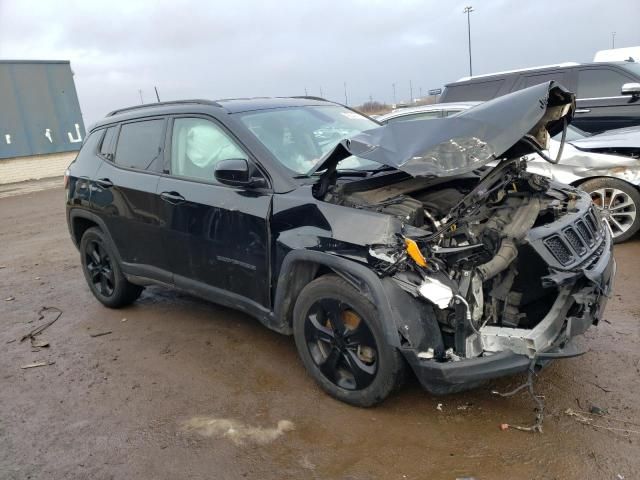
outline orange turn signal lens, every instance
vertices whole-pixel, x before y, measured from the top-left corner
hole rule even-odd
[[[426,267],[427,263],[418,246],[416,242],[411,239],[405,238],[406,250],[409,256],[414,260],[416,264],[422,267]]]

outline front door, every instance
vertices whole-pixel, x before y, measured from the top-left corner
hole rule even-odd
[[[637,96],[621,95],[622,84],[636,82],[634,78],[620,71],[603,67],[581,68],[578,72],[578,79],[576,109],[575,117],[572,123],[582,130],[593,133],[597,133],[608,130],[632,126],[640,124],[640,100]]]
[[[217,183],[214,177],[214,169],[217,162],[228,159],[243,158],[252,161],[239,144],[219,123],[205,117],[177,117],[172,123],[169,160],[166,165],[170,173],[160,178],[157,191],[163,203],[162,214],[165,247],[174,275],[174,282],[178,287],[215,298],[221,295],[241,298],[265,308],[270,308],[269,281],[269,219],[272,195],[268,190],[225,186]]]

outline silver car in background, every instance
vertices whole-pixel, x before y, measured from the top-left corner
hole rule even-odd
[[[566,139],[561,158],[557,164],[552,164],[535,154],[528,157],[528,170],[551,178],[560,182],[577,186],[591,194],[594,203],[602,212],[612,229],[614,241],[618,243],[628,240],[640,229],[640,191],[640,126],[608,131],[598,134],[590,134],[570,125],[567,129]],[[399,109],[377,118],[383,124],[401,121],[408,121],[429,118],[435,119],[448,117],[473,107],[482,102],[462,102],[458,103],[444,103]],[[557,158],[561,134],[550,140],[547,155],[553,159]]]

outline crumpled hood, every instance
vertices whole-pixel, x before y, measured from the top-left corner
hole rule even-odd
[[[498,158],[522,156],[534,152],[533,148],[520,140],[526,136],[542,149],[546,148],[549,136],[553,136],[562,130],[564,117],[570,122],[575,108],[574,95],[555,82],[547,82],[491,100],[452,117],[435,120],[421,120],[392,123],[363,132],[349,139],[341,141],[310,173],[324,170],[328,173],[332,172],[340,161],[352,155],[396,168],[416,177],[434,176],[439,177],[458,175],[469,172]]]
[[[569,142],[578,149],[585,150],[608,148],[633,148],[640,149],[640,127],[630,127],[606,131],[605,132]]]

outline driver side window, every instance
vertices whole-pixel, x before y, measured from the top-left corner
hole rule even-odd
[[[219,161],[231,159],[248,159],[247,155],[239,147],[221,128],[211,121],[200,118],[179,118],[174,120],[172,136],[171,175],[193,178],[208,181],[214,181],[214,168]]]

